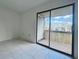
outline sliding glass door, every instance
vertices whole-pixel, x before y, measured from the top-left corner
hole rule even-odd
[[[37,43],[52,49],[63,53],[65,54],[72,55],[73,53],[73,46],[74,42],[73,44],[74,38],[74,29],[73,31],[74,27],[74,23],[73,25],[74,21],[73,23],[74,19],[74,12],[73,8],[74,10],[73,4],[65,6],[64,6],[53,9],[52,9],[45,11],[37,13]]]
[[[49,20],[50,12],[46,12],[44,13],[38,14],[38,21],[37,34],[37,42],[38,42],[45,45],[49,46]]]
[[[69,6],[67,7],[54,10],[51,11],[51,24],[50,37],[50,47],[51,47],[58,50],[62,51],[69,54],[72,54],[72,31],[73,17],[72,10],[72,6]]]

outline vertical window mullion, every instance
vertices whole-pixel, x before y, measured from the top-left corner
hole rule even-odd
[[[49,48],[50,46],[50,37],[51,25],[51,11],[50,9],[49,21]]]

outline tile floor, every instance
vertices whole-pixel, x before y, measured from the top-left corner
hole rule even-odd
[[[51,50],[36,44],[31,43],[21,40],[10,40],[6,41],[0,42],[0,59],[72,59],[72,58],[62,54],[55,51],[53,51]]]

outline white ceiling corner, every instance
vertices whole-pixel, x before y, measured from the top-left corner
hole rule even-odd
[[[1,6],[12,9],[12,10],[16,10],[18,12],[22,12],[34,7],[35,6],[39,5],[48,1],[50,0],[0,0],[0,6]]]

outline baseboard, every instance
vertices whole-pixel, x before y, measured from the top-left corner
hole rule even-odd
[[[19,37],[15,38],[18,40],[22,40],[32,43],[37,43],[30,40],[30,39]]]

